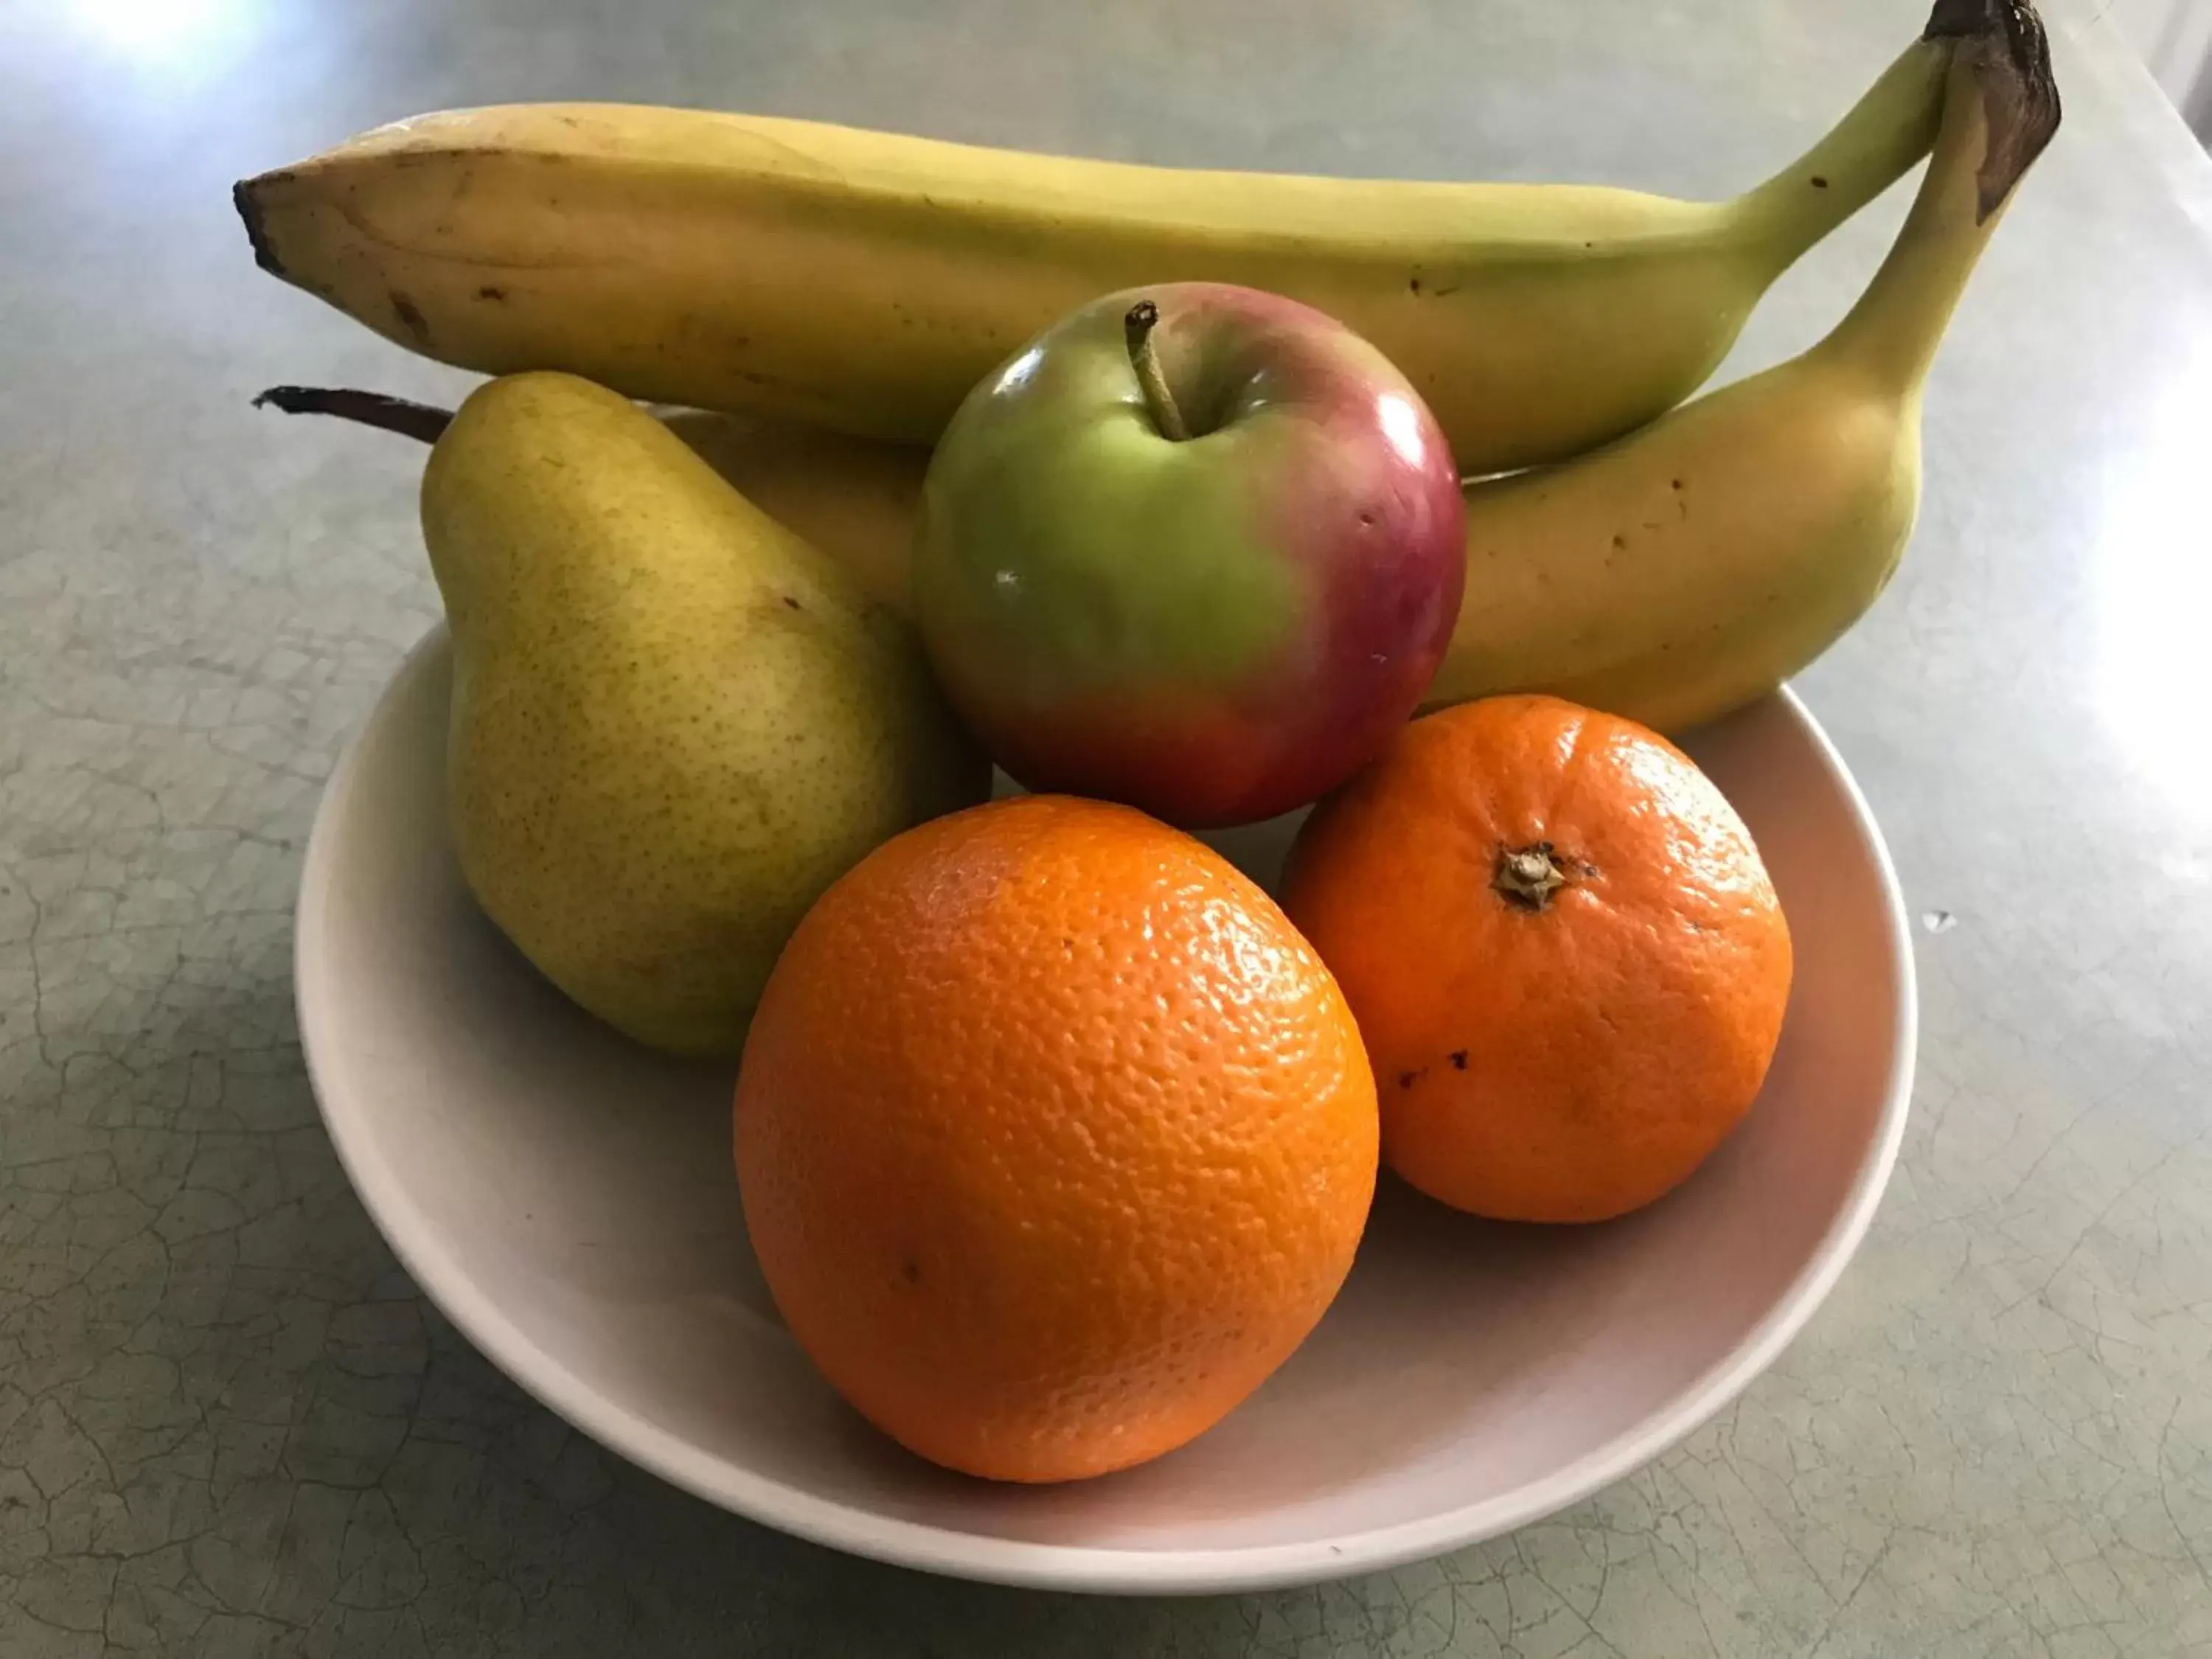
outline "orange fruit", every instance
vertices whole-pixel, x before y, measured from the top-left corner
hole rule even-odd
[[[1201,842],[1127,808],[1064,797],[1004,799],[930,823],[890,841],[836,883],[805,918],[775,966],[750,1029],[735,1100],[735,1153],[746,1224],[769,1286],[794,1337],[835,1389],[877,1426],[927,1459],[981,1476],[1035,1482],[1090,1476],[1160,1455],[1209,1428],[1265,1379],[1313,1328],[1347,1273],[1373,1193],[1378,1138],[1375,1086],[1352,1014],[1326,968],[1264,892]]]
[[[1562,1222],[1606,1219],[1651,1202],[1692,1174],[1750,1108],[1777,1048],[1791,977],[1791,941],[1778,898],[1749,833],[1725,798],[1677,748],[1636,723],[1543,696],[1507,696],[1462,706],[1413,722],[1373,767],[1316,809],[1292,849],[1284,905],[1336,975],[1356,1013],[1379,1084],[1385,1162],[1417,1188],[1462,1210],[1506,1219]]]

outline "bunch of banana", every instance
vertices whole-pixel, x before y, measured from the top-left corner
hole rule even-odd
[[[673,112],[538,106],[423,117],[237,187],[260,262],[416,349],[485,371],[564,367],[642,398],[749,413],[670,416],[671,424],[741,489],[899,605],[926,454],[878,438],[928,439],[974,380],[1055,314],[1104,290],[1175,273],[1274,288],[1334,312],[1382,345],[1423,388],[1469,475],[1534,469],[1469,483],[1468,599],[1430,704],[1539,689],[1676,730],[1748,702],[1810,663],[1864,613],[1896,565],[1917,511],[1921,388],[1944,328],[2002,210],[2060,119],[2044,32],[2029,0],[1938,0],[1926,33],[1806,158],[1735,202],[1705,205],[1581,187],[1397,185],[1194,173],[1018,156],[799,124]],[[1826,340],[1793,361],[1667,413],[1722,357],[1758,295],[1800,252],[1929,150],[1934,154],[1905,225],[1864,296]]]
[[[1928,172],[1892,251],[1859,303],[1826,338],[1801,357],[1691,403],[1611,447],[1560,465],[1469,483],[1468,594],[1451,647],[1430,696],[1433,706],[1507,691],[1541,690],[1673,730],[1691,726],[1755,699],[1810,663],[1863,615],[1893,570],[1914,523],[1920,484],[1921,389],[1949,317],[2019,179],[2055,131],[2059,112],[2040,25],[2027,6],[1967,0],[1939,9],[1929,37],[1948,62],[1939,132]],[[921,463],[887,447],[823,434],[805,441],[758,423],[678,416],[678,430],[727,476],[859,569],[879,595],[902,596],[902,552],[918,501]]]
[[[1926,154],[1940,105],[1945,51],[1923,41],[1905,52],[1826,138],[1761,186],[1717,204],[1583,186],[1376,181],[1178,170],[1012,153],[802,122],[693,111],[597,105],[532,105],[434,113],[373,131],[324,155],[238,185],[234,198],[262,265],[408,348],[475,371],[562,368],[646,400],[779,415],[851,433],[933,442],[967,391],[1028,337],[1101,293],[1172,278],[1217,279],[1281,292],[1337,316],[1401,364],[1432,407],[1464,472],[1480,474],[1572,456],[1651,420],[1693,391],[1722,360],[1759,295],[1788,265]]]
[[[2055,132],[2060,112],[2041,25],[2024,0],[1944,0],[1931,28],[1956,28],[1944,107],[1932,157],[1905,225],[1869,289],[1836,330],[1803,356],[1696,400],[1607,448],[1569,463],[1469,485],[1468,598],[1430,700],[1432,706],[1510,690],[1544,690],[1671,731],[1713,718],[1771,690],[1816,659],[1866,612],[1896,567],[1914,525],[1921,481],[1920,416],[1923,382],[1954,308],[2019,179]]]

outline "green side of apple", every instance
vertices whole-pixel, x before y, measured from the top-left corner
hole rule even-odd
[[[1002,421],[987,439],[975,433],[931,471],[915,576],[921,614],[988,648],[1003,678],[998,694],[1037,708],[1088,695],[1140,690],[1145,680],[1250,686],[1300,637],[1310,599],[1293,568],[1272,550],[1260,517],[1267,463],[1249,451],[1267,439],[1266,425],[1230,427],[1180,444],[1164,441],[1145,410],[1126,397],[1127,366],[1103,355],[1061,370],[1119,377],[1091,395],[1024,397],[1022,419]]]

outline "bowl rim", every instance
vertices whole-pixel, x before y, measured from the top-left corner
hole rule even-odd
[[[1854,829],[1873,858],[1896,975],[1893,1043],[1876,1141],[1834,1224],[1800,1274],[1742,1341],[1662,1412],[1548,1475],[1504,1493],[1423,1518],[1326,1540],[1218,1549],[1150,1550],[1008,1540],[884,1515],[736,1467],[607,1400],[529,1337],[441,1249],[422,1211],[364,1136],[354,1085],[318,1057],[332,1052],[330,1008],[309,968],[323,953],[336,823],[359,781],[362,753],[393,714],[394,690],[443,647],[447,629],[438,623],[410,649],[340,754],[319,804],[302,865],[295,920],[294,988],[303,1054],[319,1113],[349,1180],[389,1248],[428,1298],[484,1356],[533,1398],[591,1438],[676,1486],[717,1506],[809,1541],[892,1565],[1006,1586],[1108,1594],[1231,1594],[1300,1586],[1382,1571],[1450,1553],[1539,1521],[1627,1476],[1678,1444],[1734,1401],[1800,1332],[1834,1286],[1868,1230],[1898,1158],[1909,1107],[1917,1048],[1917,973],[1906,913],[1890,853],[1862,791],[1823,728],[1788,685],[1773,694],[1842,794]]]

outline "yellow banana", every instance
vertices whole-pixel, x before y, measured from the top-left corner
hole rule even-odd
[[[657,410],[664,422],[752,504],[843,566],[860,580],[871,597],[903,616],[912,616],[909,570],[929,452],[921,447],[841,434],[768,416],[676,409]]]
[[[239,184],[234,197],[261,264],[406,347],[477,371],[565,368],[646,400],[777,414],[848,432],[931,442],[970,386],[1024,340],[1097,294],[1146,283],[1201,276],[1276,289],[1340,316],[1401,365],[1431,402],[1465,472],[1486,472],[1571,456],[1650,420],[1691,392],[1722,359],[1760,294],[1796,257],[1920,159],[1932,138],[1947,52],[1924,40],[1907,50],[1825,139],[1765,184],[1727,203],[1697,203],[1586,186],[1392,182],[1177,170],[1012,153],[789,120],[614,105],[525,105],[428,114],[368,132],[324,155]]]
[[[1608,448],[1571,463],[1469,486],[1467,599],[1431,706],[1510,690],[1545,690],[1672,730],[1714,717],[1765,693],[1808,664],[1863,616],[1893,570],[1912,528],[1920,487],[1919,422],[1923,381],[1946,324],[2015,183],[2057,128],[2059,109],[2041,26],[2025,0],[1944,0],[1930,27],[1958,35],[1935,151],[1906,222],[1869,289],[1833,333],[1803,356],[1697,400]]]
[[[2059,112],[2039,24],[2022,0],[1947,0],[1933,25],[1950,64],[1934,158],[1891,253],[1855,308],[1826,340],[1802,357],[1695,401],[1605,450],[1550,468],[1468,484],[1468,596],[1430,707],[1510,690],[1543,690],[1676,730],[1741,706],[1802,669],[1852,625],[1882,589],[1908,538],[1918,501],[1921,387],[1950,315],[2016,181],[2055,130]],[[878,596],[906,609],[906,563],[926,456],[921,451],[743,418],[681,413],[671,422],[744,493],[858,571]]]

